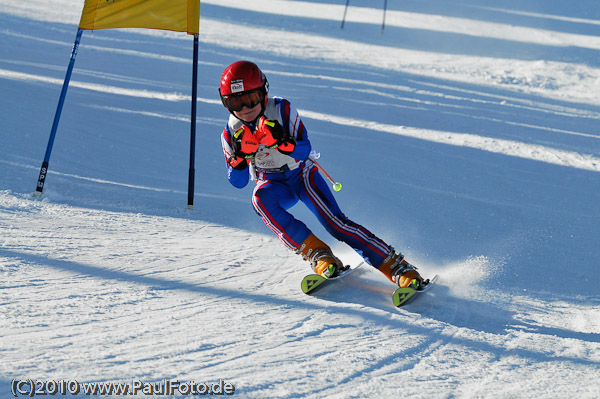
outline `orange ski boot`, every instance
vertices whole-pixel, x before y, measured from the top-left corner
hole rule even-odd
[[[422,288],[422,284],[424,280],[417,271],[417,268],[406,261],[401,253],[396,254],[393,248],[392,248],[388,256],[377,269],[382,272],[385,276],[400,287],[406,287],[411,286],[418,290]]]
[[[300,245],[300,247],[295,251],[303,257],[303,259],[309,261],[315,273],[327,278],[333,277],[337,275],[338,271],[345,270],[345,268],[341,260],[334,256],[329,246],[316,237],[313,233]]]

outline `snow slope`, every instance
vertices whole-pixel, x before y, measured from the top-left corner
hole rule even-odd
[[[186,210],[192,42],[190,36],[168,32],[133,30],[84,32],[42,198],[32,197],[83,2],[0,0],[0,358],[0,397],[10,397],[13,379],[127,383],[171,380],[234,384],[236,398],[391,398],[403,393],[422,398],[600,398],[600,277],[598,273],[600,225],[600,8],[597,1],[436,0],[389,2],[383,34],[381,4],[352,0],[341,30],[345,1],[205,0],[201,4],[198,132],[195,210]],[[218,137],[227,116],[215,91],[222,68],[239,58],[257,62],[268,75],[272,94],[290,98],[299,109],[324,167],[345,187],[336,196],[345,213],[402,251],[427,276],[440,274],[439,286],[401,311],[391,306],[392,285],[373,268],[365,268],[312,297],[300,293],[299,282],[309,268],[300,258],[284,248],[253,212],[249,199],[252,187],[237,191],[227,181]],[[349,264],[359,261],[349,248],[332,240],[300,204],[293,210]]]

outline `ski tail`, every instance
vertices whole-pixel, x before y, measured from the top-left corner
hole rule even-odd
[[[438,279],[438,275],[436,275],[431,279],[425,280],[425,282],[421,285],[420,289],[416,289],[416,286],[410,285],[407,287],[403,287],[396,289],[392,296],[392,301],[395,306],[399,307],[407,303],[414,295],[418,293],[422,293],[429,290],[434,284]]]
[[[322,286],[325,282],[338,280],[350,274],[356,270],[364,264],[362,261],[361,263],[354,267],[345,266],[343,269],[337,271],[337,274],[332,277],[328,277],[323,275],[314,274],[310,274],[304,277],[301,283],[301,289],[305,294],[309,294],[313,292],[318,288]]]

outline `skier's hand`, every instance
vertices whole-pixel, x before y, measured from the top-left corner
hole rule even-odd
[[[253,157],[258,149],[259,143],[257,136],[253,133],[249,127],[244,124],[242,127],[235,131],[232,137],[232,146],[235,155],[242,158],[249,159]]]
[[[248,166],[248,160],[244,158],[236,156],[237,155],[231,155],[227,161],[228,165],[229,165],[233,168],[239,170],[243,170],[247,168]]]
[[[250,129],[248,126],[244,125],[242,127],[235,131],[231,139],[233,154],[227,161],[230,166],[237,169],[242,169],[247,167],[247,159],[251,159],[255,154],[258,148],[259,144],[257,137]]]
[[[283,143],[283,139],[285,134],[283,128],[277,120],[269,120],[262,116],[259,121],[256,129],[258,138],[260,143],[266,146],[271,149],[275,148],[279,145]]]
[[[295,147],[295,141],[292,137],[286,136],[285,132],[280,124],[277,120],[267,120],[264,116],[260,118],[257,128],[257,135],[260,143],[271,149],[276,149],[283,154],[288,155],[292,153]]]

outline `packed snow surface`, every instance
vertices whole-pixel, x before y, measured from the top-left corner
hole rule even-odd
[[[43,196],[33,196],[84,1],[0,0],[0,398],[13,397],[13,388],[46,381],[87,383],[156,384],[195,382],[194,388],[222,389],[240,398],[585,398],[600,398],[600,92],[600,3],[596,0],[561,1],[413,0],[381,4],[363,0],[346,1],[236,0],[203,0],[201,5],[195,194],[193,211],[186,208],[189,150],[192,37],[183,33],[148,30],[103,30],[84,32],[55,143]],[[405,254],[424,276],[440,275],[438,286],[400,310],[391,304],[392,285],[374,268],[366,267],[310,297],[300,292],[300,280],[311,268],[282,245],[251,209],[251,185],[239,191],[228,184],[219,136],[227,116],[216,91],[224,67],[240,58],[257,62],[269,79],[272,94],[288,98],[298,108],[323,166],[344,188],[335,195],[344,212]],[[348,264],[358,264],[360,256],[333,240],[301,204],[291,209]]]

